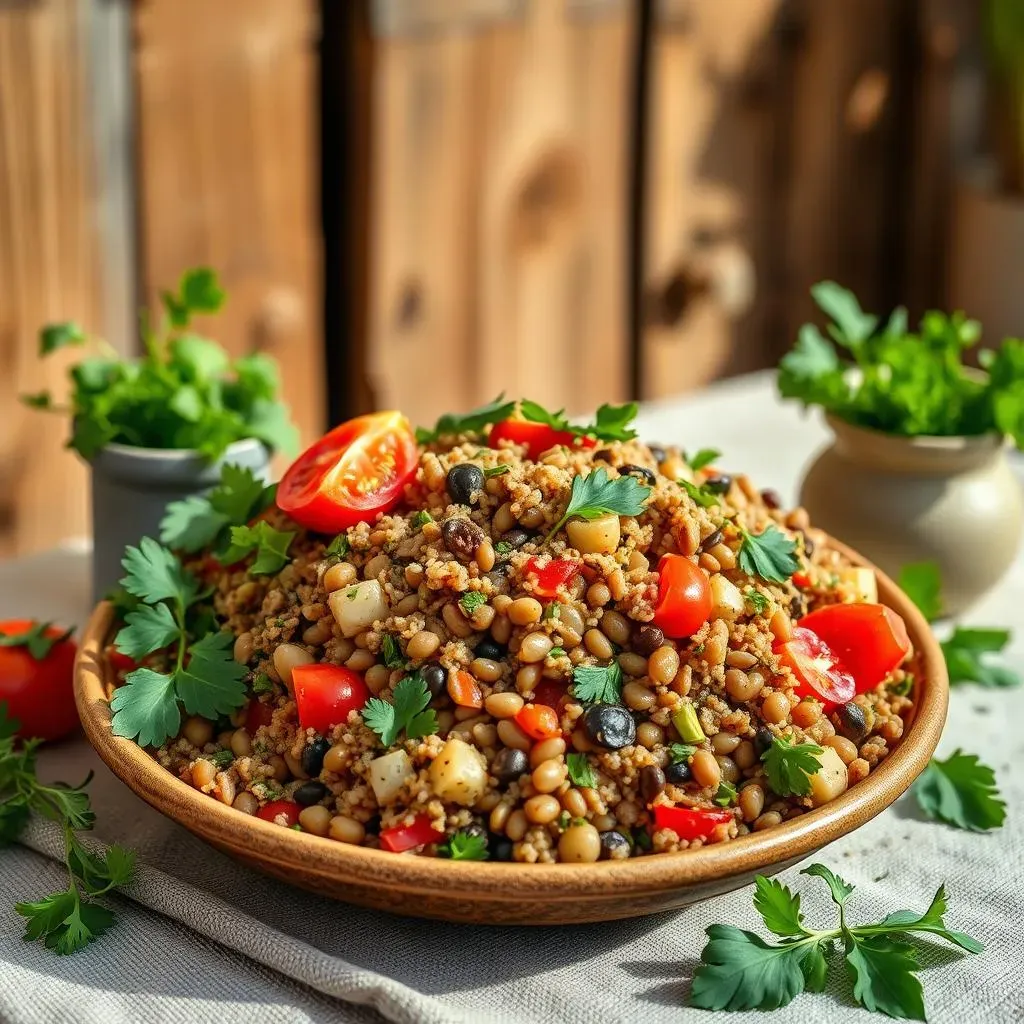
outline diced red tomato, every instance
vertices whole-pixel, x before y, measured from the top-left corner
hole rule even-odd
[[[560,735],[561,732],[558,715],[554,707],[537,703],[528,703],[515,715],[515,723],[529,736],[535,740],[540,741]]]
[[[284,817],[286,826],[291,827],[298,823],[301,809],[298,803],[288,800],[276,800],[267,803],[257,811],[257,817],[273,823],[280,817]]]
[[[325,735],[336,725],[345,723],[351,711],[361,709],[369,698],[370,694],[362,676],[349,668],[332,664],[320,663],[295,666],[292,671],[292,685],[296,700],[299,722],[302,727]]]
[[[655,830],[670,829],[676,833],[681,840],[689,841],[698,840],[707,840],[717,826],[727,824],[733,820],[733,814],[726,810],[707,809],[665,805],[656,805],[653,809]]]
[[[580,572],[581,566],[579,562],[569,559],[554,559],[543,565],[538,558],[534,557],[528,560],[526,564],[526,573],[536,579],[535,590],[536,594],[543,597],[556,597],[559,588],[568,587]]]
[[[306,450],[287,470],[278,487],[276,502],[278,507],[296,521],[311,530],[333,534],[364,521],[372,522],[377,515],[393,508],[400,500],[405,483],[414,475],[418,462],[418,450],[409,421],[399,412],[388,411],[358,417],[336,427]]]
[[[542,678],[534,692],[534,702],[539,705],[544,705],[557,709],[566,696],[568,683],[564,680]]]
[[[791,578],[795,586],[802,589],[807,588],[810,584],[810,578],[806,573],[798,571],[793,573]]]
[[[856,684],[856,692],[863,693],[872,690],[900,665],[912,647],[903,619],[890,608],[876,603],[849,603],[825,606],[800,619],[799,626],[810,630],[825,642],[842,665],[852,676]]]
[[[713,605],[708,576],[702,569],[685,556],[676,554],[665,554],[658,564],[659,582],[658,587],[659,595],[653,622],[669,637],[677,639],[692,636],[710,617]]]
[[[251,737],[259,728],[271,724],[274,709],[272,705],[253,698],[249,703],[246,715],[245,726]]]
[[[509,419],[494,425],[489,432],[488,445],[497,449],[499,441],[506,440],[518,445],[526,445],[528,458],[535,460],[545,451],[558,445],[571,447],[594,448],[597,442],[592,438],[579,436],[567,431],[557,430],[545,424],[525,420]]]
[[[465,671],[460,670],[449,675],[447,686],[448,693],[454,703],[460,707],[479,708],[483,706],[483,697],[481,689],[472,675]]]
[[[392,827],[382,830],[379,837],[381,847],[391,852],[400,853],[418,846],[438,842],[441,838],[441,833],[432,828],[430,818],[425,815],[419,815],[414,820],[412,824]]]
[[[52,625],[42,629],[43,624],[25,619],[0,622],[0,633],[8,638],[18,638],[9,646],[0,646],[0,701],[6,704],[8,716],[19,721],[18,736],[25,739],[36,737],[45,740],[56,740],[79,728],[79,718],[74,699],[73,682],[76,645],[68,636],[68,631]],[[27,644],[34,631],[52,642],[44,656],[36,658]]]
[[[856,685],[853,677],[841,664],[833,651],[818,634],[801,626],[796,626],[791,641],[774,646],[782,664],[791,670],[796,682],[795,691],[798,695],[812,697],[823,702],[826,711],[838,705],[850,701],[856,692]]]

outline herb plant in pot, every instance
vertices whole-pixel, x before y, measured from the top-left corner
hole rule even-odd
[[[978,354],[985,373],[963,365],[962,358],[980,339],[980,325],[960,314],[926,313],[916,334],[908,332],[905,310],[897,309],[885,324],[863,312],[853,294],[829,281],[811,289],[817,304],[831,318],[827,339],[814,324],[803,325],[796,346],[781,361],[778,379],[781,396],[822,408],[836,438],[807,468],[799,499],[819,526],[856,548],[893,576],[907,563],[929,560],[939,564],[944,582],[944,613],[955,615],[994,585],[1009,567],[1020,544],[1024,519],[1021,487],[1007,460],[1008,439],[1024,448],[1024,342],[1014,339]]]
[[[144,314],[141,331],[144,355],[123,360],[103,340],[91,338],[74,322],[44,326],[39,339],[42,356],[67,346],[84,346],[92,351],[70,368],[70,397],[67,405],[55,404],[48,391],[22,397],[32,407],[71,415],[71,434],[67,443],[91,466],[93,537],[93,597],[98,600],[113,588],[122,574],[121,559],[126,545],[136,545],[142,536],[156,536],[167,504],[203,494],[218,482],[224,463],[248,467],[265,482],[273,450],[295,451],[298,438],[286,407],[278,400],[279,382],[276,362],[261,352],[232,360],[219,344],[189,331],[193,315],[217,313],[226,298],[213,271],[200,267],[183,274],[176,292],[162,293],[162,312],[157,326]]]

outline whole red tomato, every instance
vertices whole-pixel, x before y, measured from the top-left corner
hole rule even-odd
[[[22,738],[58,739],[77,729],[79,721],[73,693],[73,672],[77,646],[69,638],[70,632],[51,625],[27,620],[0,621],[0,702],[6,702],[8,717],[16,719],[20,724],[17,735]]]
[[[710,617],[713,605],[708,575],[687,557],[675,554],[664,554],[659,563],[658,601],[653,621],[669,637],[677,639],[691,636],[699,630]]]

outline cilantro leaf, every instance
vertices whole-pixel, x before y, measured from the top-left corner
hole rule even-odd
[[[399,668],[405,665],[405,659],[402,652],[400,644],[397,638],[390,634],[383,634],[381,645],[385,666],[389,668]]]
[[[940,885],[928,909],[922,915],[909,911],[899,911],[889,914],[877,927],[910,932],[932,932],[971,953],[981,953],[984,948],[982,944],[966,934],[949,929],[945,924],[944,917],[947,910],[947,901],[944,885]]]
[[[730,783],[726,781],[722,781],[719,785],[712,802],[721,807],[727,807],[735,803],[738,794],[736,788]]]
[[[802,796],[809,794],[811,790],[810,776],[816,773],[821,766],[817,756],[823,753],[823,748],[811,743],[804,743],[794,746],[789,736],[777,736],[761,756],[771,788],[779,796],[797,795]]]
[[[585,704],[622,704],[621,697],[623,679],[621,669],[617,661],[613,661],[606,666],[576,666],[573,672],[573,680],[572,691],[575,698]]]
[[[788,887],[773,879],[760,875],[755,878],[754,906],[762,918],[767,928],[774,933],[781,936],[798,936],[807,934],[803,924],[803,918],[800,908],[800,894],[794,895]]]
[[[812,286],[811,293],[819,308],[833,319],[834,327],[830,332],[838,343],[849,348],[854,348],[865,341],[871,336],[878,324],[878,318],[863,312],[854,294],[850,291],[831,281],[824,281]]]
[[[230,523],[229,517],[213,509],[208,498],[192,495],[169,504],[160,525],[160,542],[173,549],[193,553],[212,545],[224,527]]]
[[[636,438],[637,432],[628,425],[636,418],[639,407],[635,401],[618,406],[603,403],[597,411],[595,421],[581,428],[573,428],[574,432],[578,430],[590,436],[607,441],[627,441]]]
[[[489,856],[486,839],[478,834],[459,831],[454,833],[447,841],[439,845],[437,851],[439,856],[449,858],[453,860],[487,860]]]
[[[564,414],[564,408],[552,413],[537,403],[523,398],[518,404],[520,413],[524,419],[549,426],[554,430],[570,432],[574,429]]]
[[[86,334],[78,324],[72,321],[45,325],[41,330],[39,336],[39,349],[41,357],[68,346],[81,346],[86,340]]]
[[[173,326],[180,328],[187,327],[194,313],[215,313],[221,308],[225,300],[226,294],[219,284],[216,273],[211,268],[201,267],[188,270],[183,274],[176,293],[163,292],[161,296],[167,314]]]
[[[677,483],[687,494],[692,500],[702,507],[709,508],[722,505],[722,495],[713,492],[704,485],[697,485],[681,478]]]
[[[242,560],[255,551],[257,556],[248,571],[253,575],[272,575],[277,573],[291,561],[288,551],[291,543],[297,535],[296,531],[279,531],[264,520],[260,520],[253,526],[232,526],[230,530],[230,547],[219,557],[222,562],[229,565]]]
[[[958,750],[944,761],[934,757],[913,786],[913,793],[922,811],[930,818],[936,819],[958,828],[974,831],[984,831],[1003,826],[1006,814],[1006,806],[997,789],[993,770],[980,762],[977,756],[965,754]]]
[[[577,475],[573,480],[569,502],[562,517],[548,535],[546,541],[551,539],[570,517],[576,516],[589,520],[595,519],[606,514],[617,514],[621,516],[638,516],[642,511],[652,488],[640,484],[634,476],[629,475],[610,479],[604,467],[592,471],[588,476]]]
[[[343,532],[337,535],[328,546],[325,551],[325,556],[329,557],[333,556],[339,558],[343,558],[348,554],[350,547],[347,534]]]
[[[51,636],[46,634],[52,625],[52,622],[33,622],[24,632],[13,634],[0,634],[0,647],[13,647],[24,646],[32,658],[37,661],[41,661],[47,657],[54,646],[68,639],[74,633],[74,628],[63,631],[58,631],[56,635]]]
[[[495,400],[464,415],[446,414],[440,417],[432,430],[416,428],[416,441],[420,444],[430,444],[442,437],[451,437],[462,434],[478,434],[484,432],[485,428],[506,419],[515,411],[516,405],[515,401],[505,401],[503,392]]]
[[[234,635],[225,631],[207,634],[189,646],[187,663],[175,673],[174,682],[177,697],[190,715],[197,715],[214,720],[235,710],[246,702],[247,696],[243,682],[248,670],[233,659]]]
[[[174,676],[143,667],[134,670],[126,676],[124,684],[116,689],[111,700],[113,734],[133,739],[142,747],[159,746],[168,738],[177,734],[181,721],[180,711],[177,703]]]
[[[967,683],[975,683],[985,687],[1000,688],[1013,687],[1020,684],[1020,676],[1008,667],[992,664],[984,659],[983,655],[1001,652],[1009,642],[1010,634],[1008,630],[957,627],[951,637],[940,644],[945,658],[951,686]]]
[[[573,784],[585,788],[594,788],[597,784],[597,779],[586,753],[571,752],[566,757],[569,777]]]
[[[941,591],[941,575],[939,565],[933,561],[922,561],[901,566],[898,578],[898,585],[911,599],[928,621],[935,621],[942,613]]]
[[[195,577],[184,568],[171,552],[149,537],[143,537],[138,547],[127,546],[122,564],[127,574],[120,582],[123,589],[151,604],[170,599],[180,599],[186,606],[198,595],[199,587]]]
[[[820,877],[826,881],[834,902],[840,907],[844,907],[849,897],[854,892],[854,887],[819,862],[801,871],[801,874]]]
[[[118,633],[115,639],[115,645],[118,651],[135,660],[139,660],[149,654],[167,647],[180,637],[181,627],[166,604],[161,603],[156,605],[139,605],[134,611],[127,613],[125,619],[126,625]]]
[[[365,725],[377,734],[385,747],[392,746],[403,729],[408,739],[416,739],[437,732],[436,713],[427,709],[432,697],[421,674],[417,672],[400,680],[393,690],[391,703],[377,697],[369,698],[361,713]]]
[[[741,529],[742,539],[738,560],[741,570],[751,576],[757,576],[769,582],[782,583],[791,577],[793,573],[799,569],[799,561],[795,554],[796,544],[774,526],[768,526],[758,536]]]
[[[709,448],[704,448],[698,450],[692,458],[683,453],[683,459],[689,466],[692,471],[697,472],[709,465],[719,458],[722,454],[720,450]]]
[[[674,742],[669,746],[669,750],[672,763],[683,762],[688,762],[696,751],[698,747],[688,744]]]
[[[471,617],[474,611],[479,607],[487,603],[487,599],[486,595],[479,591],[467,591],[460,596],[459,600],[459,604],[466,616]]]
[[[919,968],[913,946],[881,936],[861,937],[849,932],[845,944],[846,959],[854,985],[853,994],[856,1001],[870,1011],[884,1012],[890,1016],[925,1021],[922,985],[914,972]]]
[[[425,510],[419,510],[414,514],[412,521],[413,526],[417,528],[421,528],[428,523],[434,521],[430,513]]]
[[[219,484],[210,492],[208,498],[211,508],[227,518],[229,522],[236,525],[244,523],[257,514],[265,510],[273,502],[265,484],[250,468],[227,463],[222,467]]]

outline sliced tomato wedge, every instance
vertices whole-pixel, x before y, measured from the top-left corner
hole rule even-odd
[[[569,586],[582,569],[579,562],[569,559],[555,559],[545,564],[541,564],[539,559],[533,557],[528,560],[525,568],[527,574],[535,578],[535,593],[543,597],[555,597],[560,588]]]
[[[801,696],[812,697],[823,702],[827,710],[851,700],[858,690],[854,678],[841,663],[829,645],[815,632],[802,626],[795,626],[791,640],[774,646],[782,664],[791,670],[796,682],[795,691]]]
[[[276,800],[267,803],[257,811],[257,817],[275,824],[277,818],[281,817],[285,819],[286,827],[291,827],[298,823],[301,809],[298,803],[288,800]]]
[[[545,451],[559,445],[589,449],[596,446],[595,439],[574,434],[568,431],[558,430],[546,424],[526,420],[510,419],[494,425],[489,432],[488,443],[493,449],[499,447],[499,442],[504,440],[527,447],[528,458],[535,460]]]
[[[438,842],[441,838],[441,833],[432,828],[430,818],[425,815],[419,815],[414,820],[412,824],[392,827],[382,830],[379,837],[380,844],[382,848],[391,852],[400,853],[418,846]]]
[[[879,603],[849,603],[825,606],[800,619],[799,626],[810,630],[825,642],[842,665],[854,677],[857,693],[868,692],[876,687],[896,668],[900,665],[911,649],[911,642],[903,619],[891,609]]]
[[[401,499],[404,485],[415,473],[418,461],[418,451],[410,423],[400,412],[388,411],[358,417],[336,427],[306,450],[286,471],[277,490],[277,506],[297,522],[313,531],[333,534],[392,509]]]
[[[360,674],[346,667],[327,663],[296,665],[292,671],[292,684],[296,700],[299,722],[303,729],[311,729],[324,735],[335,726],[346,722],[351,711],[362,709],[371,694]]]
[[[710,617],[713,605],[708,575],[685,555],[667,554],[660,559],[658,567],[659,579],[658,589],[659,595],[653,622],[669,637],[677,639],[692,636]]]
[[[665,805],[656,805],[653,809],[655,830],[670,829],[676,833],[682,841],[707,840],[717,826],[727,824],[733,820],[733,814],[726,810],[718,810]]]

